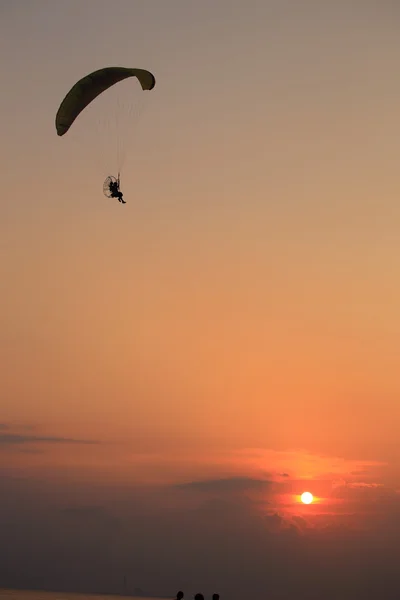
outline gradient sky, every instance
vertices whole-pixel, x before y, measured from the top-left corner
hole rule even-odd
[[[307,598],[383,594],[397,599],[400,589],[396,577],[400,544],[400,354],[400,168],[400,11],[394,2],[362,0],[63,0],[3,0],[0,4],[0,63],[3,85],[0,100],[0,170],[3,182],[0,227],[0,341],[0,528],[8,556],[0,558],[0,579],[5,585],[105,591],[118,588],[124,572],[152,593],[175,593],[178,588],[239,597]],[[122,172],[125,207],[102,196],[103,179],[115,169],[116,151],[111,139],[116,98],[140,97],[135,84],[126,82],[81,115],[65,138],[56,136],[54,117],[60,102],[73,83],[89,72],[110,64],[149,68],[158,81],[128,136],[131,151]],[[297,495],[307,489],[316,495],[316,503],[302,508]]]

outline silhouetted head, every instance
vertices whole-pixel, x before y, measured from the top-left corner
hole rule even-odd
[[[219,594],[215,593],[214,593],[212,597],[212,600],[219,600],[219,596],[220,598]]]
[[[199,593],[197,593],[194,598],[196,600],[204,600],[204,598],[203,594]]]
[[[178,591],[177,595],[176,596],[177,600],[182,600],[184,596],[184,595],[183,591]]]

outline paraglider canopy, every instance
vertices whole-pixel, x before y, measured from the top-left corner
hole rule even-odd
[[[154,75],[150,72],[146,70],[134,68],[116,67],[107,67],[96,71],[80,79],[71,89],[65,97],[60,106],[57,112],[55,123],[58,136],[63,136],[69,129],[78,116],[96,97],[109,88],[119,82],[130,77],[136,77],[138,80],[143,90],[152,90],[155,86],[156,81]]]

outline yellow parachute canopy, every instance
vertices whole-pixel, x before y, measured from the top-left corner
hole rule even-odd
[[[155,78],[153,74],[146,70],[134,68],[116,67],[107,67],[96,71],[86,76],[77,82],[66,95],[57,112],[55,124],[58,136],[63,136],[69,129],[78,116],[96,97],[109,88],[119,82],[130,77],[136,77],[141,85],[143,90],[152,90],[155,86]]]

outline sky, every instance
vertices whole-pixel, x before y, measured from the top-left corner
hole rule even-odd
[[[398,341],[400,333],[400,182],[398,164],[400,149],[399,8],[390,0],[203,0],[197,3],[180,0],[2,0],[0,7],[0,63],[3,85],[0,97],[0,171],[3,181],[0,227],[0,531],[0,583],[5,586],[105,592],[119,590],[126,572],[130,591],[139,586],[153,595],[219,591],[221,598],[355,598],[398,598],[400,586],[397,575],[400,532],[400,390]],[[115,86],[82,113],[65,136],[57,137],[54,116],[65,94],[79,78],[99,68],[116,65],[150,69],[157,79],[154,91],[144,93],[132,79]],[[104,177],[117,174],[119,165],[126,206],[102,196]],[[307,489],[316,497],[312,505],[301,505],[298,496]],[[117,130],[126,161],[119,164],[115,138]]]

